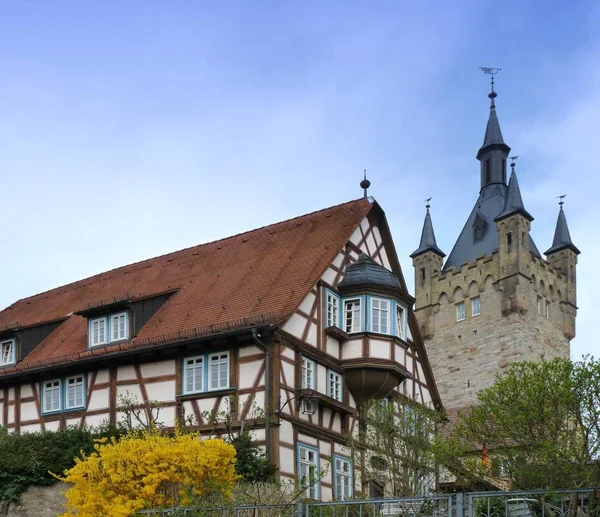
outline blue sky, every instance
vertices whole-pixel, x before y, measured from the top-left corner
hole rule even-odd
[[[598,147],[600,113],[600,11],[597,2],[467,1],[316,2],[48,1],[0,2],[0,155],[4,249],[0,257],[0,305],[110,268],[218,238],[359,197],[362,169],[368,169],[373,194],[386,211],[406,277],[412,285],[410,254],[417,246],[427,197],[433,196],[432,215],[439,245],[448,254],[477,197],[479,176],[475,155],[482,141],[488,112],[488,79],[477,66],[502,67],[497,79],[498,112],[505,140],[519,157],[517,170],[526,207],[534,216],[532,235],[541,251],[549,248],[557,214],[556,195],[567,193],[565,208],[574,243],[580,247],[578,336],[571,345],[574,358],[597,351],[592,309],[600,284],[594,263],[600,255],[596,226],[600,223]]]

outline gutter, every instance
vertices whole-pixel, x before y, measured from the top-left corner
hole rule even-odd
[[[258,333],[256,328],[252,328],[251,330],[253,342],[264,351],[265,355],[265,446],[267,458],[271,461],[270,427],[270,422],[271,414],[270,401],[269,401],[272,389],[271,384],[271,379],[270,356],[268,347],[260,340],[260,334]]]

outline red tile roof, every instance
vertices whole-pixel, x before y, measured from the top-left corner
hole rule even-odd
[[[220,330],[242,328],[261,323],[278,323],[289,317],[346,243],[354,230],[374,205],[368,199],[360,199],[224,239],[186,249],[119,268],[18,301],[0,312],[0,329],[29,326],[64,318],[64,322],[15,367],[3,369],[3,373],[76,360],[92,355],[214,333]],[[87,319],[74,313],[117,299],[138,299],[169,291],[176,290],[130,343],[89,350],[87,342]]]

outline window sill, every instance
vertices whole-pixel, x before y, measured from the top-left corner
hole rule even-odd
[[[348,340],[350,339],[350,335],[337,326],[330,326],[325,329],[326,334],[343,342]]]
[[[354,414],[354,409],[335,399],[329,396],[319,392],[309,389],[302,389],[300,390],[296,390],[296,396],[299,402],[303,396],[311,396],[319,399],[319,407],[322,407],[345,414]]]
[[[116,345],[127,342],[131,340],[131,338],[124,338],[126,339],[122,339],[109,342],[100,344],[93,345],[88,343],[88,350],[101,349],[109,346]]]
[[[229,395],[234,393],[238,390],[235,386],[230,388],[210,391],[196,392],[198,393],[181,394],[176,396],[176,400],[179,401],[194,400]]]

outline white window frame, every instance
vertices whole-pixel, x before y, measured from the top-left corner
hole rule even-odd
[[[407,309],[403,306],[399,304],[396,304],[396,318],[397,334],[401,339],[406,340],[406,321]]]
[[[298,480],[303,487],[305,477],[308,478],[308,485],[303,493],[308,499],[318,500],[320,495],[320,481],[318,480],[319,472],[319,452],[316,448],[298,443],[298,466],[299,470],[298,475]],[[314,483],[310,483],[311,477],[316,481]]]
[[[128,319],[128,315],[127,311],[120,312],[110,315],[109,322],[110,320],[110,342],[122,341],[128,339],[129,330]],[[117,338],[114,338],[114,329],[115,321],[119,325],[120,318],[123,318],[123,337],[121,337],[120,328],[119,330]]]
[[[371,313],[370,322],[371,332],[383,334],[390,334],[390,313],[391,303],[390,299],[375,297],[370,298],[370,305]],[[378,314],[377,318],[379,322],[378,324],[378,328],[375,327],[375,314]],[[380,306],[375,307],[376,302]],[[385,322],[385,329],[383,328]]]
[[[227,352],[220,352],[208,354],[208,376],[207,374],[208,391],[216,391],[229,388],[230,355],[228,350]],[[213,387],[213,369],[215,364],[217,365],[217,385]],[[223,378],[220,366],[224,363],[225,365],[225,375]],[[213,364],[213,358],[218,357],[217,362]],[[222,381],[225,381],[223,386]]]
[[[188,357],[184,359],[183,366],[183,383],[182,390],[183,394],[189,394],[200,393],[204,391],[204,380],[205,359],[204,355],[199,355],[201,356]],[[191,371],[192,377],[192,388],[188,390],[188,382]],[[193,362],[193,367],[188,369],[188,362]],[[196,372],[199,372],[199,382],[196,376]],[[200,368],[195,367],[200,363]],[[197,388],[198,384],[200,388]]]
[[[466,313],[464,300],[463,302],[457,303],[456,306],[456,320],[457,322],[466,320]]]
[[[545,317],[546,319],[550,319],[550,313],[551,303],[549,300],[545,300]]]
[[[303,356],[302,358],[301,371],[301,388],[315,390],[316,388],[316,371],[317,369],[315,361]]]
[[[480,296],[478,296],[471,299],[472,318],[481,315],[481,300]]]
[[[0,342],[0,366],[4,366],[14,364],[16,363],[16,339],[12,338]]]
[[[107,317],[101,317],[90,319],[89,328],[90,335],[89,338],[89,343],[90,347],[93,347],[103,345],[109,343],[109,340],[107,340],[107,331],[109,330],[107,327]],[[103,341],[100,341],[100,321],[104,327],[104,337]],[[94,332],[94,326],[97,322],[98,326],[98,341],[94,342],[95,337]]]
[[[327,392],[328,396],[340,402],[344,401],[343,400],[343,378],[341,374],[333,370],[328,370],[328,375]]]
[[[42,413],[46,414],[50,413],[54,413],[62,411],[62,384],[61,379],[51,379],[53,380],[43,381],[42,384]],[[54,403],[49,409],[47,406],[49,400],[54,401],[53,395],[56,390],[58,393],[58,405],[54,407]],[[49,387],[46,385],[52,385]],[[50,391],[50,397],[48,396]]]
[[[64,403],[65,407],[65,410],[79,409],[85,407],[86,401],[86,380],[85,375],[78,375],[74,376],[68,377],[65,380],[65,399]],[[72,386],[74,389],[74,403],[72,404],[69,403],[69,391]],[[77,402],[77,390],[80,389],[81,395],[81,402],[79,405]],[[70,384],[70,381],[75,381],[74,383]]]
[[[352,298],[350,299],[345,299],[343,305],[344,309],[343,316],[343,330],[348,333],[354,333],[362,331],[362,302],[361,298]],[[352,309],[349,310],[352,316],[350,325],[348,325],[348,305],[352,304]],[[356,312],[358,313],[358,322],[355,321]],[[355,307],[358,307],[358,311],[357,311]]]
[[[342,457],[335,454],[333,458],[334,468],[334,499],[341,501],[348,500],[353,497],[353,468],[352,461],[348,458]]]
[[[339,326],[340,299],[341,298],[328,290],[326,293],[326,327]]]

